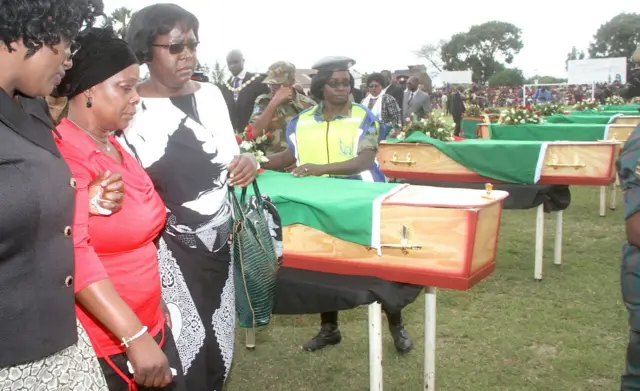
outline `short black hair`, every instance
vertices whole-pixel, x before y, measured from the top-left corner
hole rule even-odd
[[[125,39],[142,64],[153,60],[151,52],[151,47],[157,36],[169,34],[172,29],[179,25],[188,31],[192,29],[197,40],[198,38],[199,22],[196,16],[183,8],[175,4],[154,4],[138,11],[133,15],[128,27]]]
[[[323,88],[333,75],[334,71],[320,71],[313,76],[310,88],[310,94],[315,100],[319,102],[324,100]],[[353,90],[354,89],[355,81],[351,73],[347,71],[349,75],[350,83],[350,89]]]
[[[371,73],[373,74],[368,75],[366,82],[367,86],[368,86],[374,81],[378,82],[383,88],[387,87],[387,82],[386,78],[381,74],[383,73]]]
[[[2,0],[0,8],[0,39],[11,52],[11,42],[22,41],[27,50],[27,57],[31,56],[44,46],[52,48],[63,40],[72,41],[78,34],[82,28],[93,25],[96,19],[103,14],[103,0]]]

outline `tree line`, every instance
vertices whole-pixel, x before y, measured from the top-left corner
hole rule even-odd
[[[509,22],[491,21],[478,25],[472,26],[468,31],[455,34],[448,40],[424,45],[414,53],[426,61],[430,76],[435,76],[445,70],[452,71],[471,70],[473,82],[487,82],[491,85],[504,85],[513,86],[532,83],[535,79],[541,84],[559,83],[565,80],[549,76],[535,76],[527,80],[520,69],[510,67],[515,57],[523,49],[522,30]],[[626,57],[629,62],[628,70],[632,70],[631,56],[640,44],[640,13],[621,13],[599,27],[594,36],[587,50],[579,50],[575,45],[567,55],[566,61],[593,58]]]

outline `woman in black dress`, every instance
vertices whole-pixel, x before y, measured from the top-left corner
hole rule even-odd
[[[233,356],[235,312],[233,269],[230,265],[229,228],[231,210],[228,200],[228,185],[246,186],[256,177],[257,165],[254,155],[241,155],[223,96],[216,85],[191,80],[197,61],[196,57],[199,23],[194,15],[174,4],[156,4],[140,10],[132,17],[126,39],[141,61],[147,64],[151,76],[137,88],[141,99],[137,115],[118,140],[145,168],[167,208],[167,224],[158,244],[162,294],[171,315],[172,330],[178,349],[189,390],[220,391],[229,373]]]

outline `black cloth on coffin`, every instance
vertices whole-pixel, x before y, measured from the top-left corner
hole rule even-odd
[[[396,313],[415,300],[422,291],[424,287],[387,281],[373,277],[342,275],[282,267],[279,272],[276,287],[274,314],[292,315],[297,314],[314,314],[325,312],[346,310],[380,301],[389,312]]]
[[[563,185],[530,185],[508,184],[494,184],[492,189],[507,191],[510,195],[504,200],[503,209],[520,210],[534,208],[542,204],[544,205],[544,211],[548,213],[566,210],[569,206],[571,201],[571,195],[569,186]],[[400,181],[403,183],[409,183],[414,185],[455,188],[478,189],[485,190],[485,183],[452,182],[430,181]]]

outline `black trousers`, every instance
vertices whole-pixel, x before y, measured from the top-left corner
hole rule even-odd
[[[187,391],[186,385],[178,352],[171,331],[168,326],[165,326],[163,350],[168,359],[171,368],[173,368],[177,371],[177,375],[173,377],[173,382],[166,387],[162,388],[150,388],[137,385],[137,391]],[[109,390],[110,391],[129,391],[129,383],[119,375],[105,359],[101,358],[99,359]],[[111,356],[109,358],[116,367],[132,381],[133,376],[129,371],[127,367],[128,357],[124,353]],[[153,338],[159,343],[162,339],[162,332]]]
[[[455,136],[459,136],[461,131],[461,126],[462,116],[453,116],[453,119],[455,123],[455,127],[454,134]]]

